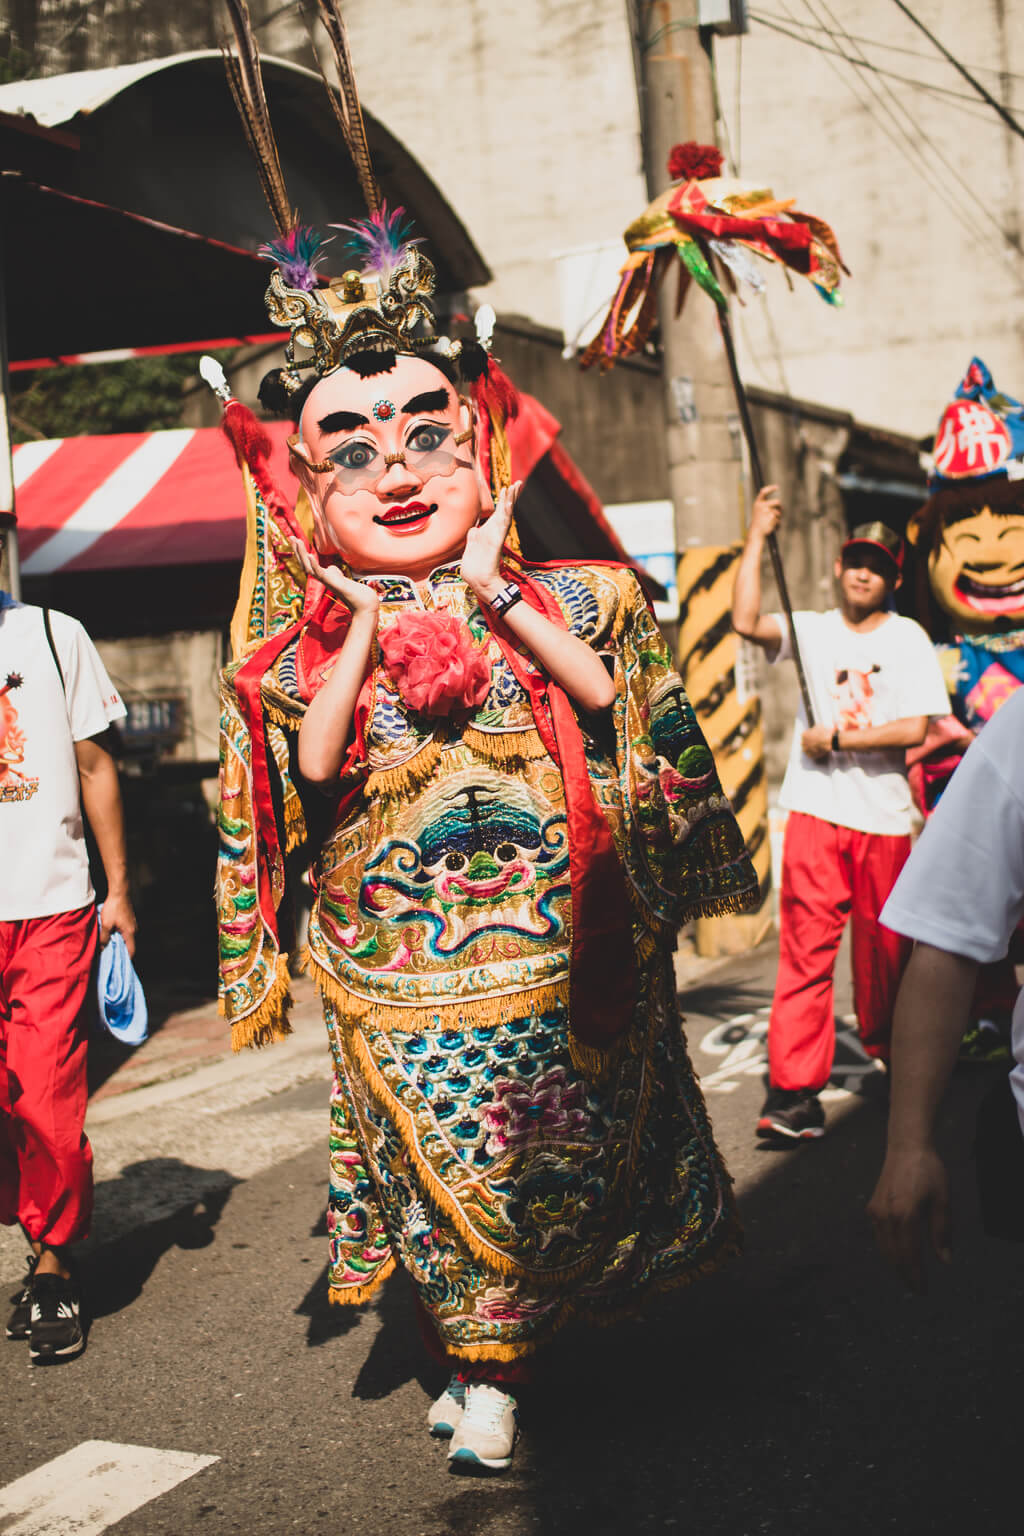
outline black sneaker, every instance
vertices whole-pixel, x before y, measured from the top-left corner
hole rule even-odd
[[[6,1337],[11,1340],[19,1341],[28,1339],[30,1328],[31,1294],[31,1282],[37,1260],[33,1253],[28,1256],[26,1274],[18,1290],[9,1297],[13,1308],[6,1325]]]
[[[825,1117],[823,1108],[816,1092],[806,1088],[791,1090],[771,1088],[765,1101],[757,1127],[758,1135],[768,1137],[776,1135],[792,1139],[815,1139],[824,1136]]]
[[[36,1274],[31,1283],[30,1357],[32,1364],[56,1363],[76,1356],[83,1350],[85,1341],[80,1319],[80,1303],[78,1287],[74,1280],[51,1274]]]

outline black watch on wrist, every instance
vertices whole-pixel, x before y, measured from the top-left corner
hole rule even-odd
[[[505,586],[487,603],[493,612],[499,616],[503,615],[517,603],[522,600],[522,591],[516,582],[510,582]]]
[[[833,731],[831,739],[831,750],[834,754],[841,750],[839,742],[839,730],[837,726]]]

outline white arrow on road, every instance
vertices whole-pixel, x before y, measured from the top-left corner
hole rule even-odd
[[[219,1459],[215,1456],[154,1449],[91,1439],[0,1489],[0,1528],[5,1536],[98,1536],[116,1522]]]

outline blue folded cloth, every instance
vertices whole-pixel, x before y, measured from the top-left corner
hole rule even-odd
[[[105,1029],[122,1044],[133,1046],[141,1044],[148,1037],[148,1011],[142,987],[121,934],[115,931],[106,945],[100,951],[98,969],[98,997],[100,1022]]]

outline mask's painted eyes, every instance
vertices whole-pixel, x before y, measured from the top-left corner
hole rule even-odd
[[[451,851],[445,857],[444,862],[446,869],[452,872],[457,872],[463,869],[466,865],[467,861],[465,857],[462,853],[455,851]]]
[[[417,426],[411,433],[407,441],[407,447],[417,453],[431,453],[438,449],[450,435],[450,427],[435,423],[427,423]]]
[[[497,860],[503,863],[508,863],[517,857],[517,851],[514,845],[508,842],[504,842],[496,847],[495,852],[495,856]]]
[[[374,462],[377,456],[376,451],[370,444],[360,441],[354,441],[343,445],[329,453],[328,457],[340,468],[354,470],[368,469]]]

